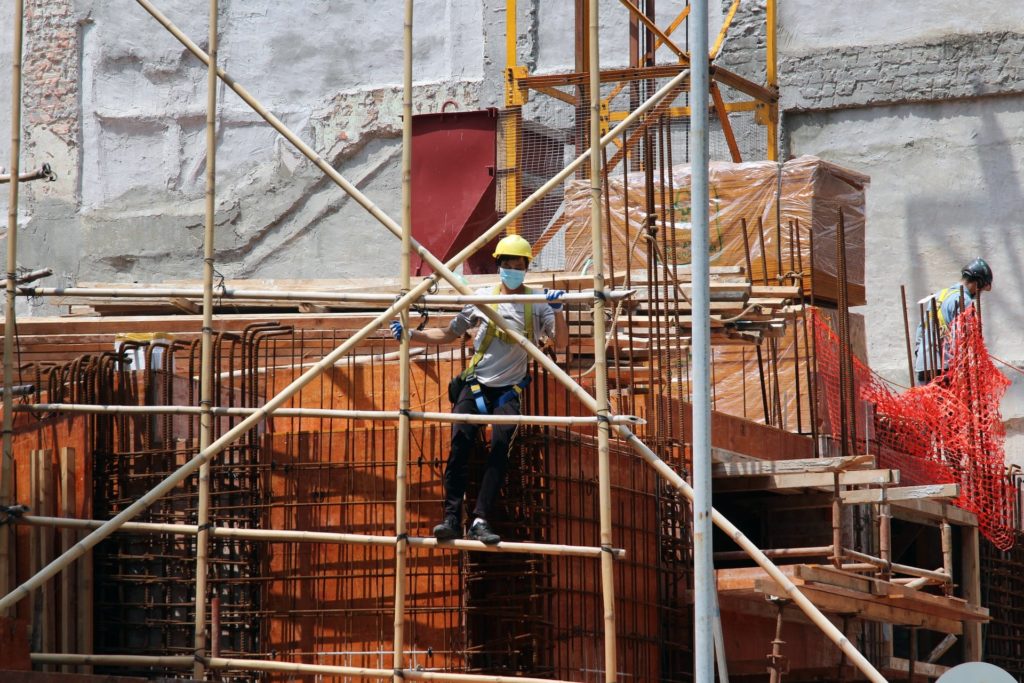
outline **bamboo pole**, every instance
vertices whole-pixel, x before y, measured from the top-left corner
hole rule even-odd
[[[394,677],[409,680],[440,681],[455,681],[467,683],[572,683],[567,681],[513,676],[491,676],[479,674],[460,674],[409,669],[398,672],[392,669],[378,669],[358,667],[320,665],[249,659],[237,659],[210,657],[205,662],[208,668],[215,670],[257,671],[317,674],[374,678],[385,680]],[[52,653],[31,653],[32,663],[65,664],[90,664],[100,666],[144,666],[188,669],[193,663],[193,656],[94,655],[58,654]]]
[[[217,103],[216,90],[218,83],[216,68],[218,45],[218,0],[209,0],[208,13],[208,44],[209,54],[207,74],[205,210],[202,304],[203,321],[202,325],[200,378],[200,451],[206,450],[212,440],[213,426],[211,411],[213,400],[213,292],[215,204],[216,198],[216,121]],[[198,508],[197,518],[199,530],[196,541],[196,567],[194,625],[194,655],[193,679],[200,680],[205,678],[204,660],[207,646],[206,622],[208,555],[209,551],[210,465],[208,460],[199,467]]]
[[[395,528],[396,534],[395,561],[393,647],[393,683],[402,683],[402,672],[405,666],[404,639],[404,625],[408,537],[406,513],[407,493],[407,474],[410,444],[410,356],[410,334],[402,332],[400,342],[400,386],[397,455],[395,482]],[[403,30],[403,111],[401,175],[402,179],[402,215],[400,280],[401,292],[410,290],[411,246],[412,236],[411,191],[412,122],[413,0],[405,0]],[[409,308],[401,310],[400,317],[403,331],[409,330]]]
[[[66,571],[61,574],[60,590],[61,594],[60,617],[60,651],[68,653],[77,649],[75,641],[75,627],[76,623],[74,606],[76,602],[75,598],[76,572]],[[60,517],[70,517],[76,514],[76,500],[75,491],[77,478],[76,473],[75,451],[64,446],[60,451]],[[61,552],[65,552],[73,545],[74,532],[70,529],[63,529],[60,534]],[[70,667],[64,667],[63,673],[71,673]]]
[[[952,583],[952,577],[940,570],[933,571],[902,564],[887,561],[883,558],[881,558],[847,548],[843,549],[845,556],[879,567],[890,569],[893,573],[897,573],[929,579],[942,583]]]
[[[605,264],[603,255],[601,145],[601,109],[599,31],[599,0],[590,0],[588,16],[589,20],[588,58],[590,109],[590,167],[591,227],[594,299],[593,329],[596,414],[603,419],[611,415],[607,381],[605,301]],[[614,564],[610,554],[604,553],[601,559],[604,647],[604,678],[607,683],[618,681],[616,639],[614,576]],[[602,548],[612,548],[610,441],[610,422],[603,421],[598,424],[598,443],[600,542]]]
[[[390,304],[396,299],[394,294],[366,292],[338,292],[310,290],[292,291],[235,289],[220,287],[215,291],[219,299],[251,299],[279,301],[373,303],[380,304]],[[80,287],[62,288],[20,286],[18,290],[18,295],[34,297],[92,297],[144,299],[155,298],[199,298],[203,296],[203,289],[187,288],[154,288]],[[419,298],[419,302],[427,304],[461,306],[466,304],[511,303],[546,303],[546,297],[543,293],[529,294],[488,294],[450,295],[427,294]],[[591,294],[580,292],[567,292],[562,299],[569,303],[591,302],[593,298]],[[635,295],[635,290],[614,290],[607,291],[607,297],[612,300],[620,300]]]
[[[519,425],[532,424],[562,426],[599,424],[603,418],[580,416],[498,415],[486,415],[407,411],[410,420],[447,423],[486,424],[510,424]],[[199,415],[202,408],[190,406],[134,406],[67,404],[30,404],[16,407],[15,412],[47,413],[56,412],[95,414],[152,414]],[[275,411],[275,415],[282,417],[309,417],[372,420],[399,420],[402,416],[401,411],[340,410],[305,408],[282,408]],[[210,412],[215,416],[248,416],[260,408],[233,408],[213,407]],[[609,418],[612,424],[645,425],[647,420],[631,415],[614,415]]]
[[[285,542],[330,543],[340,544],[394,546],[398,541],[396,536],[369,535],[344,533],[214,527],[208,531],[214,537],[235,540],[265,541],[278,543]],[[555,556],[597,558],[604,551],[599,547],[502,541],[499,545],[488,546],[479,541],[457,540],[440,542],[431,537],[410,537],[406,540],[409,546],[439,550],[462,550],[485,551],[497,553],[526,553]],[[198,535],[198,525],[126,522],[117,529],[121,532],[139,534],[173,534],[191,536]],[[35,527],[51,527],[89,530],[99,528],[106,522],[99,520],[89,520],[31,515],[24,515],[17,521]],[[612,548],[610,554],[616,559],[625,559],[626,553],[622,548]]]
[[[0,506],[14,504],[13,419],[14,349],[17,255],[17,220],[20,183],[11,181],[9,191],[6,256],[7,260],[4,338],[3,385],[2,452],[0,459]],[[10,177],[19,178],[20,167],[23,9],[23,0],[14,0],[12,56],[11,147]],[[15,546],[11,534],[0,532],[0,594],[6,594],[14,584]],[[0,608],[0,617],[8,616],[5,609]]]

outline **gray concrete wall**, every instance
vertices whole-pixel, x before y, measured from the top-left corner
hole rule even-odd
[[[780,2],[780,82],[787,152],[794,154],[814,154],[869,174],[867,273],[869,303],[866,310],[871,365],[891,380],[907,382],[899,285],[905,284],[911,301],[958,280],[959,268],[978,254],[991,263],[995,276],[994,291],[983,298],[987,341],[993,354],[1024,368],[1024,319],[1018,302],[1022,284],[1024,175],[1024,5],[991,1],[975,3],[966,15],[961,4],[946,0],[930,4],[926,12],[914,3],[872,2],[831,6],[827,13],[811,0]],[[1002,406],[1008,433],[1008,460],[1024,464],[1024,374],[1004,368],[1013,384]]]

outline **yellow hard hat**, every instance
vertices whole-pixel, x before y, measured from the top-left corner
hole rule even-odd
[[[529,260],[533,258],[531,244],[524,238],[519,235],[512,234],[502,238],[497,244],[493,256],[496,259],[502,256],[524,257]]]

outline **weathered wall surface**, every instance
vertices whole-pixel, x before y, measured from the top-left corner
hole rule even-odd
[[[61,178],[56,184],[24,184],[19,259],[24,267],[53,266],[65,281],[157,281],[200,274],[205,158],[206,68],[138,5],[87,0],[28,0],[26,14],[23,169],[50,162]],[[267,0],[221,1],[219,63],[257,99],[391,215],[399,215],[402,3],[306,2],[300,8]],[[227,277],[330,277],[368,275],[397,268],[398,249],[387,249],[391,237],[222,84],[219,93],[217,269]],[[484,6],[474,0],[426,0],[417,3],[415,55],[416,110],[433,113],[448,99],[461,108],[477,108],[485,72],[488,37]],[[206,10],[183,0],[166,0],[159,8],[198,44],[206,46]],[[0,107],[10,108],[10,40],[4,40],[7,64],[0,63]],[[3,3],[3,36],[11,34],[10,3]]]
[[[995,276],[994,292],[983,297],[987,341],[993,354],[1024,368],[1024,318],[1017,303],[1022,286],[1024,231],[1020,216],[1024,187],[1024,4],[993,2],[976,2],[965,17],[963,5],[949,1],[933,2],[925,13],[913,3],[872,2],[834,6],[825,13],[811,0],[780,2],[780,82],[788,151],[793,154],[812,153],[870,174],[867,278],[869,282],[867,316],[872,366],[895,381],[907,382],[899,285],[905,284],[911,302],[958,280],[960,267],[979,254],[991,263]],[[1008,430],[1008,458],[1024,464],[1024,374],[1004,368],[1013,385],[1002,407]]]
[[[986,322],[995,355],[1024,365],[1024,334],[1016,293],[1021,290],[1020,249],[1024,113],[1024,4],[982,0],[965,12],[960,2],[936,0],[923,12],[918,3],[831,3],[825,12],[818,0],[779,0],[779,52],[785,152],[815,154],[869,174],[868,325],[872,364],[895,381],[906,378],[897,285],[906,284],[913,300],[955,279],[960,265],[978,253],[989,258],[996,272],[996,291],[985,297]],[[154,281],[199,274],[203,217],[205,69],[136,4],[91,0],[27,0],[23,169],[50,162],[61,176],[57,183],[22,185],[20,265],[54,267],[61,281]],[[312,0],[296,7],[267,0],[222,0],[220,61],[234,77],[393,217],[399,214],[401,6],[400,1]],[[397,269],[397,243],[222,85],[218,170],[217,269],[227,277],[357,277]],[[504,61],[504,0],[419,0],[416,15],[416,110],[436,112],[447,99],[464,108],[501,105]],[[520,61],[538,71],[572,70],[572,2],[519,0],[518,37]],[[761,83],[764,78],[764,0],[743,0],[719,63]],[[9,164],[11,2],[0,5],[0,166]],[[627,23],[619,1],[605,1],[602,61],[611,65],[626,65]],[[205,8],[184,0],[162,0],[159,7],[201,45],[206,43]],[[1010,371],[1017,384],[1004,405],[1017,458],[1024,460],[1024,375]],[[712,40],[731,2],[711,0]],[[657,2],[663,26],[685,4],[682,0]]]

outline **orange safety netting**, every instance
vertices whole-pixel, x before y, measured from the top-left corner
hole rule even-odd
[[[972,306],[954,320],[950,330],[949,366],[944,373],[926,385],[898,392],[857,358],[853,358],[854,410],[846,409],[847,441],[852,453],[868,452],[876,455],[879,467],[899,469],[903,485],[959,483],[961,492],[954,504],[977,515],[982,534],[1001,550],[1012,548],[1015,538],[1012,522],[1014,492],[1005,475],[1004,450],[1005,433],[998,405],[1010,382],[992,363],[984,343],[980,320]],[[814,315],[818,382],[824,414],[819,417],[824,431],[840,439],[844,405],[840,383],[840,344],[838,336],[820,316]]]

